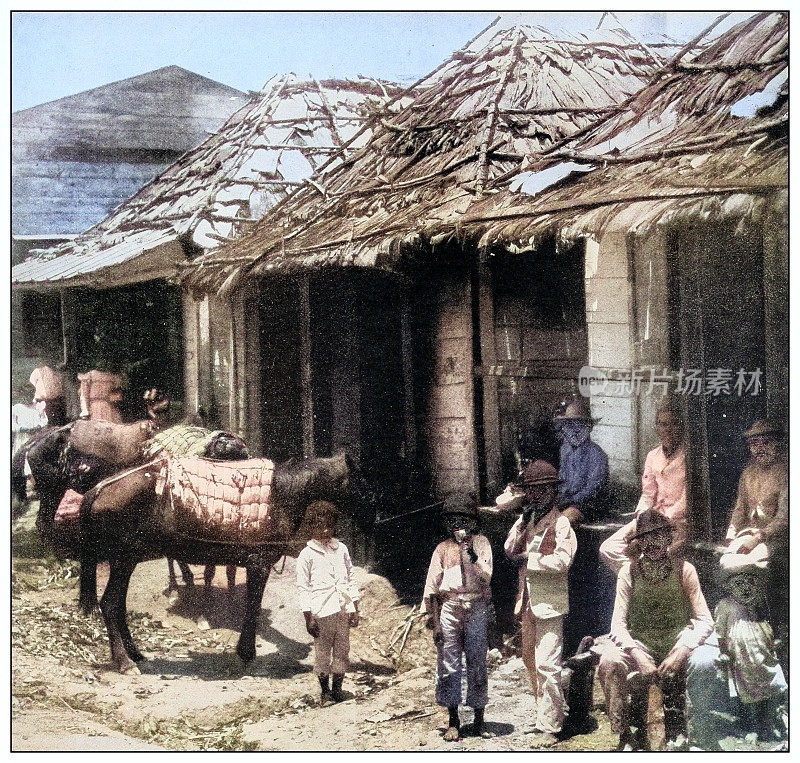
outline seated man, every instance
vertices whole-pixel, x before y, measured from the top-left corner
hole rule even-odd
[[[597,674],[603,689],[612,730],[620,735],[620,750],[632,744],[629,719],[628,676],[637,672],[641,689],[653,686],[673,691],[681,686],[688,657],[707,637],[713,629],[713,621],[701,589],[696,570],[690,563],[672,558],[669,553],[674,533],[672,525],[660,512],[650,508],[636,518],[631,541],[631,560],[623,565],[618,575],[616,596],[610,634],[597,639],[591,651],[600,656]],[[658,707],[659,692],[650,690],[656,701],[648,709],[647,725],[656,728],[663,717],[663,706]],[[658,734],[651,737],[650,746],[664,747],[663,725],[659,740],[653,743]]]
[[[760,419],[743,434],[749,445],[751,460],[741,474],[736,500],[726,536],[728,553],[723,554],[719,564],[725,569],[731,564],[737,564],[739,555],[752,555],[753,562],[758,559],[769,560],[769,596],[770,620],[779,638],[787,645],[788,609],[788,466],[782,452],[783,429],[779,426]]]
[[[642,494],[636,509],[637,515],[651,508],[666,517],[673,525],[675,532],[675,552],[679,551],[687,536],[686,521],[686,464],[684,442],[684,430],[681,416],[676,404],[666,398],[658,408],[656,419],[656,431],[662,444],[647,454],[642,477]],[[600,547],[600,558],[616,574],[627,560],[625,549],[635,526],[635,519],[606,540]]]
[[[606,453],[589,438],[593,422],[585,401],[576,399],[568,403],[563,412],[553,418],[561,441],[559,475],[560,481],[558,507],[574,527],[584,522],[594,519],[598,506],[604,498],[608,483],[608,459]]]

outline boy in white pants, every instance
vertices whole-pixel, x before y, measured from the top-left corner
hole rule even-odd
[[[343,700],[342,683],[348,665],[349,647],[349,629],[359,624],[358,600],[360,591],[351,576],[352,565],[347,547],[334,537],[340,510],[328,501],[315,501],[308,506],[307,512],[312,538],[298,556],[297,567],[297,581],[307,632],[314,637],[315,659],[314,671],[317,675],[321,689],[321,704],[325,706]],[[332,687],[328,681],[332,674]]]

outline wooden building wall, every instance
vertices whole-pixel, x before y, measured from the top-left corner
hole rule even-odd
[[[633,275],[625,232],[612,231],[598,239],[587,239],[585,251],[585,286],[588,341],[588,364],[606,374],[612,380],[590,397],[592,415],[601,421],[593,428],[592,438],[607,452],[611,477],[619,483],[635,486],[638,480],[639,462],[637,447],[638,414],[636,396],[614,381],[622,373],[630,374],[636,364],[635,341],[635,326],[633,314]]]
[[[79,234],[108,215],[114,207],[132,195],[186,151],[197,145],[248,100],[243,92],[175,66],[170,66],[13,113],[12,117],[12,235]]]

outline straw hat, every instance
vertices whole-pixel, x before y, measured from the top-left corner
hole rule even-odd
[[[744,432],[742,436],[746,439],[762,436],[772,436],[779,439],[784,437],[784,431],[781,425],[762,419],[756,421],[751,427]]]

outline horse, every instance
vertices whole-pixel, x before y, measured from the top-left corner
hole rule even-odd
[[[247,574],[245,611],[236,653],[245,664],[255,657],[255,637],[257,617],[271,567],[284,555],[297,555],[309,534],[303,523],[306,506],[314,500],[331,500],[350,510],[358,494],[358,482],[351,459],[343,452],[331,457],[295,460],[275,466],[271,484],[268,519],[245,539],[235,539],[220,527],[207,530],[202,538],[181,532],[166,519],[169,484],[159,496],[157,484],[166,459],[162,458],[114,476],[100,483],[85,495],[80,511],[80,528],[73,540],[82,565],[81,589],[94,590],[96,563],[105,559],[110,564],[110,577],[99,604],[107,629],[113,665],[121,672],[139,672],[135,664],[143,659],[127,626],[126,596],[131,575],[139,562],[166,556],[183,559],[193,564],[219,564],[244,566]],[[229,462],[233,467],[251,462]]]
[[[158,419],[149,415],[148,419],[129,424],[118,424],[88,420],[78,420],[62,427],[52,427],[36,431],[21,453],[17,454],[12,465],[12,485],[24,495],[26,487],[23,466],[27,457],[40,499],[40,534],[47,540],[51,534],[53,522],[60,503],[69,488],[82,495],[103,479],[118,472],[120,467],[139,465],[144,461],[143,451],[156,442],[151,436],[158,430]],[[212,435],[202,453],[205,457],[229,460],[246,456],[245,444],[229,432],[213,433],[207,429],[193,428],[195,436]],[[186,586],[194,585],[194,575],[185,561],[168,559],[169,590],[177,590],[177,578],[172,564],[176,561]],[[96,591],[81,585],[79,608],[88,615],[98,604]],[[65,539],[50,539],[50,545],[63,556],[70,556],[61,548]],[[235,567],[228,570],[229,592],[235,584]],[[213,578],[214,567],[205,569],[204,577],[208,586]],[[160,433],[166,436],[173,427]],[[81,582],[85,577],[85,571],[81,570]]]

